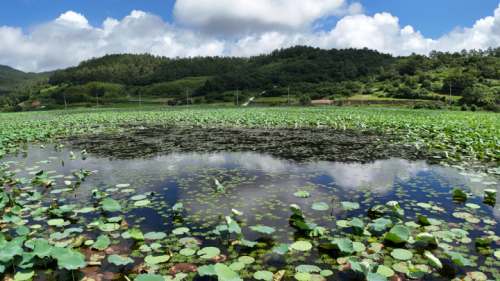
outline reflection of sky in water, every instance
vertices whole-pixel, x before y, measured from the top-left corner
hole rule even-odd
[[[132,209],[126,215],[130,225],[137,225],[144,231],[171,231],[174,227],[171,216],[160,214],[179,200],[184,203],[185,209],[182,214],[185,226],[198,228],[207,221],[217,222],[216,214],[230,215],[232,207],[245,213],[240,219],[246,219],[245,239],[257,240],[261,234],[247,230],[249,226],[262,224],[282,229],[277,240],[281,243],[290,242],[287,233],[296,231],[289,223],[290,212],[288,208],[289,204],[299,204],[309,220],[329,229],[336,228],[335,220],[362,215],[366,216],[366,208],[393,200],[398,200],[407,212],[405,216],[415,217],[415,203],[432,201],[446,209],[444,214],[433,213],[430,217],[459,222],[452,214],[456,208],[473,213],[473,210],[466,210],[464,205],[455,205],[451,199],[453,187],[461,187],[477,196],[466,201],[481,206],[481,214],[475,213],[478,217],[493,216],[500,219],[498,205],[493,208],[482,204],[482,195],[485,188],[498,188],[498,184],[488,185],[470,181],[470,176],[460,175],[460,171],[447,167],[427,165],[424,161],[412,162],[401,159],[380,160],[365,164],[325,162],[300,163],[281,160],[268,155],[252,153],[197,154],[187,153],[175,153],[147,159],[117,160],[91,155],[84,161],[79,155],[74,161],[70,161],[68,151],[55,151],[47,145],[48,149],[31,148],[26,158],[22,154],[5,156],[1,161],[13,161],[11,169],[17,169],[19,161],[27,162],[21,168],[38,167],[47,171],[56,171],[49,176],[58,175],[70,176],[72,170],[86,169],[99,171],[88,178],[75,192],[75,197],[68,197],[68,203],[79,202],[79,207],[88,206],[91,201],[91,190],[96,188],[103,191],[122,183],[129,183],[136,192],[125,194],[119,192],[108,192],[117,200],[131,207],[130,197],[153,190],[158,194],[150,200],[156,203],[165,201],[168,205],[154,210],[150,208]],[[361,203],[361,209],[347,212],[339,208],[322,212],[313,210],[312,203],[324,202],[330,205],[330,200],[335,196],[334,204],[350,200]],[[213,178],[218,179],[226,188],[227,192],[213,193]],[[307,190],[311,195],[307,198],[298,198],[292,194],[299,190]],[[64,178],[55,178],[55,189],[64,187]],[[483,176],[480,182],[497,182],[497,180]],[[26,171],[22,171],[16,177],[33,177]],[[99,218],[99,214],[89,215],[88,221]],[[50,160],[50,163],[40,163],[39,160]],[[209,241],[204,245],[212,245],[215,241]],[[143,217],[143,221],[134,222],[134,220]],[[477,232],[473,237],[481,236],[481,232]],[[212,225],[206,230],[213,230]],[[59,159],[48,159],[55,156]],[[497,230],[495,225],[491,230]]]

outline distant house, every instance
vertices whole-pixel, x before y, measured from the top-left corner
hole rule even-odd
[[[33,106],[37,106],[41,105],[41,101],[34,101],[34,103],[33,101],[31,105]]]
[[[128,93],[126,97],[129,98],[132,96],[129,94]]]

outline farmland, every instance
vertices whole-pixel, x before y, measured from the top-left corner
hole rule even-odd
[[[349,279],[384,280],[395,278],[434,280],[469,278],[473,280],[499,279],[500,239],[497,197],[500,156],[500,120],[495,113],[358,107],[205,107],[179,107],[110,108],[0,114],[0,205],[2,214],[0,242],[0,272],[17,280],[210,280],[345,280]]]

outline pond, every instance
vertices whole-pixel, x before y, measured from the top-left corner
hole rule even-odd
[[[262,143],[256,136],[267,135],[264,130],[254,134],[255,141],[244,146],[231,147],[231,138],[221,139],[227,132],[218,131],[218,136],[199,130],[195,136],[170,132],[153,142],[146,142],[149,131],[138,132],[143,142],[129,135],[89,136],[51,143],[31,144],[26,153],[9,154],[1,158],[6,167],[0,178],[16,182],[4,190],[22,206],[3,216],[2,232],[14,238],[10,243],[24,243],[24,253],[41,246],[25,239],[42,238],[57,252],[51,256],[74,257],[69,247],[84,255],[87,266],[70,261],[52,260],[49,255],[0,255],[5,275],[13,276],[13,262],[20,281],[25,276],[34,280],[130,280],[143,273],[145,280],[157,280],[145,273],[167,276],[164,280],[230,280],[237,277],[246,280],[272,280],[274,275],[284,270],[283,280],[341,280],[388,277],[392,280],[402,279],[443,280],[469,276],[476,280],[498,279],[500,262],[499,212],[495,197],[499,181],[482,172],[436,165],[434,160],[401,158],[392,154],[416,155],[400,145],[380,155],[372,151],[378,146],[379,135],[367,137],[366,144],[339,161],[317,157],[327,148],[314,143],[288,144],[294,150],[277,151],[278,144]],[[182,148],[181,143],[198,138],[219,140],[208,149],[200,144]],[[355,161],[365,155],[372,155],[365,161]],[[32,233],[23,233],[22,224]],[[163,145],[165,138],[176,138]],[[485,189],[491,196],[485,199]]]

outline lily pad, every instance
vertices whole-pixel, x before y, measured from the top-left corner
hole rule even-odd
[[[255,260],[253,257],[247,256],[242,256],[238,258],[238,261],[244,264],[251,264],[256,261]]]
[[[262,280],[271,281],[273,279],[274,273],[273,273],[269,271],[263,271],[261,270],[254,273],[254,278],[258,280]]]
[[[173,234],[180,235],[187,233],[190,231],[189,228],[183,227],[179,227],[181,228],[177,228],[172,231]]]
[[[135,206],[139,206],[140,207],[149,205],[151,202],[151,201],[147,199],[145,200],[136,201],[134,204]]]
[[[191,256],[195,254],[196,252],[195,250],[187,248],[183,249],[178,253],[184,256]]]
[[[297,241],[291,245],[292,248],[301,251],[307,251],[311,249],[312,249],[312,244],[310,242],[306,241]]]
[[[219,253],[220,255],[220,249],[213,247],[205,247],[197,252],[198,255],[200,255],[200,257],[206,259],[210,259],[216,257]]]
[[[312,205],[312,209],[319,211],[324,211],[329,209],[328,203],[327,205],[325,202],[318,202],[320,203],[316,203]]]
[[[397,259],[402,260],[408,260],[412,258],[413,256],[412,252],[409,251],[404,249],[395,249],[391,252],[391,256]]]
[[[305,198],[309,197],[311,195],[306,191],[299,191],[295,193],[294,192],[294,196],[298,197]]]
[[[145,261],[146,263],[155,264],[167,262],[170,258],[171,257],[167,254],[161,253],[154,253],[154,254],[146,256],[145,259]]]

